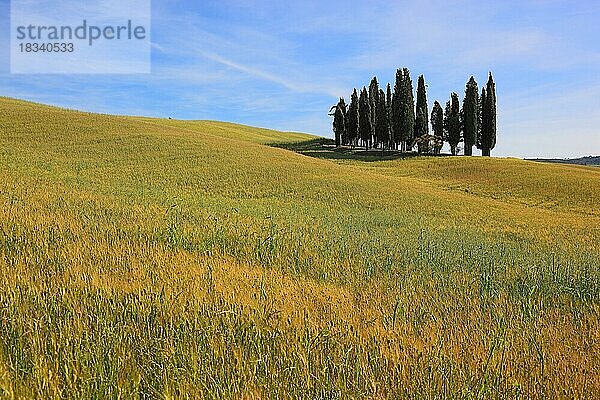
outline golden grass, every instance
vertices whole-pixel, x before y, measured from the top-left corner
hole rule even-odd
[[[303,140],[302,136],[214,122],[189,122],[106,116],[68,111],[7,99],[0,101],[0,398],[95,398],[99,397],[206,398],[596,398],[600,392],[600,253],[599,176],[597,170],[530,163],[515,160],[429,159],[367,163],[318,160],[263,145],[267,143]]]
[[[596,193],[600,193],[600,168],[572,165],[542,164],[515,159],[475,158],[456,157],[454,158],[424,158],[406,161],[387,161],[367,163],[348,162],[369,170],[373,170],[385,175],[416,178],[452,190],[464,191],[471,194],[501,200],[505,202],[556,210],[571,210],[586,214],[600,215]]]

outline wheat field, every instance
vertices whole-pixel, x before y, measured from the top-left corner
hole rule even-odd
[[[533,163],[514,159],[430,158],[368,162],[309,158],[268,144],[312,140],[311,136],[208,121],[178,121],[81,113],[0,97],[0,398],[106,398],[309,399],[462,398],[468,399],[599,398],[600,385],[600,169]]]

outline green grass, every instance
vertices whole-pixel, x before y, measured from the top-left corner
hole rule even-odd
[[[174,127],[189,131],[190,133],[205,134],[209,133],[224,138],[239,140],[260,144],[295,143],[312,140],[316,138],[308,134],[292,132],[282,132],[273,130],[217,121],[189,121],[147,118],[141,117],[137,120],[145,122],[158,124],[161,126],[167,126]]]
[[[220,398],[497,398],[594,398],[600,393],[600,322],[600,230],[599,171],[592,169],[500,159],[460,158],[421,158],[379,161],[321,155],[317,159],[286,150],[290,144],[314,150],[314,137],[208,121],[176,121],[79,113],[10,99],[0,101],[0,398],[189,397]]]

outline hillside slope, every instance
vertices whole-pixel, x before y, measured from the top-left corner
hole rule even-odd
[[[128,396],[285,397],[394,397],[421,396],[579,397],[599,393],[600,344],[600,224],[597,170],[505,160],[459,159],[422,159],[365,163],[311,158],[264,144],[308,140],[312,137],[215,122],[162,120],[81,113],[9,99],[0,99],[0,360],[0,388],[10,396],[79,398]]]
[[[600,156],[586,156],[584,157],[575,158],[567,159],[543,159],[541,158],[531,159],[531,161],[551,163],[568,164],[572,165],[595,166],[600,166]]]
[[[600,211],[597,193],[600,193],[600,170],[592,167],[546,164],[541,164],[515,159],[445,157],[443,158],[422,158],[414,160],[402,160],[365,163],[349,162],[349,164],[358,166],[362,169],[390,176],[415,178],[449,190],[463,191],[472,195],[496,199],[508,203],[555,210],[566,210],[598,216]]]
[[[312,140],[315,136],[303,133],[289,132],[282,132],[273,130],[242,125],[231,123],[205,120],[195,121],[187,120],[189,121],[147,118],[137,118],[138,120],[146,122],[151,122],[167,126],[180,128],[192,132],[196,132],[201,134],[209,132],[220,137],[246,141],[262,144],[287,143],[291,143]]]

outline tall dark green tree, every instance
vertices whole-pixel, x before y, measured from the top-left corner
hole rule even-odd
[[[415,113],[415,108],[412,81],[410,77],[410,72],[408,68],[403,68],[401,97],[400,101],[401,105],[400,135],[402,140],[403,150],[411,150],[413,145],[414,137]]]
[[[333,122],[333,129],[335,137],[335,144],[338,148],[346,138],[346,106],[344,98],[340,98],[339,102],[334,106],[330,109],[334,112],[329,114],[334,117]]]
[[[366,87],[363,87],[360,93],[359,102],[359,136],[362,141],[368,150],[372,135],[371,111],[368,93]]]
[[[451,100],[448,100],[445,105],[444,112],[443,122],[444,134],[444,139],[447,143],[448,141],[448,135],[450,128],[450,119],[452,112],[451,104]]]
[[[438,101],[434,101],[434,104],[431,115],[431,123],[433,132],[432,132],[434,136],[437,136],[443,139],[444,137],[444,113],[442,107]]]
[[[431,115],[431,123],[434,137],[434,150],[435,154],[440,154],[443,145],[444,139],[444,112],[439,102],[435,100]]]
[[[377,106],[379,99],[379,84],[377,79],[378,78],[374,76],[371,81],[368,90],[369,100],[369,104],[371,109],[371,113],[372,133],[373,139],[376,143],[375,133],[378,116],[376,115],[377,111]]]
[[[402,118],[403,108],[402,104],[404,75],[402,69],[397,69],[395,79],[391,109],[391,118],[392,140],[393,146],[391,147],[397,148],[398,145],[402,143]]]
[[[340,147],[343,134],[345,131],[345,123],[342,111],[339,107],[335,107],[333,127],[335,139],[335,143],[336,147]]]
[[[343,144],[348,144],[354,146],[356,145],[359,137],[359,102],[358,93],[355,87],[351,96],[351,100],[346,116],[347,143]]]
[[[479,123],[479,127],[476,144],[478,149],[481,149],[481,139],[484,128],[483,129],[485,114],[484,109],[485,107],[487,95],[486,94],[486,89],[484,86],[481,91],[480,102],[479,119],[480,117]]]
[[[425,120],[426,116],[425,112],[426,111],[421,108],[417,108],[417,113],[415,117],[415,137],[418,137],[429,134],[426,131],[425,126],[429,125],[429,121]]]
[[[446,138],[450,146],[452,155],[457,155],[457,147],[461,140],[460,106],[460,103],[457,94],[453,92],[451,95],[451,99],[446,104],[446,111],[444,119],[445,123],[444,123],[446,134]]]
[[[391,86],[388,82],[386,93],[386,111],[388,122],[388,131],[386,141],[386,146],[391,149],[393,140],[392,135],[392,95]]]
[[[378,95],[376,104],[376,108],[375,117],[376,115],[375,134],[376,142],[383,148],[388,139],[389,131],[389,125],[387,109],[386,104],[386,95],[384,91],[380,88]]]
[[[462,114],[463,120],[464,155],[468,156],[472,156],[472,148],[477,142],[477,137],[479,129],[479,92],[477,83],[472,75],[466,85]]]
[[[481,104],[481,125],[479,132],[477,143],[477,147],[482,150],[482,155],[489,157],[496,143],[497,129],[496,125],[497,115],[496,93],[495,84],[491,72],[490,72],[486,88],[482,90],[482,95],[480,100]]]
[[[416,129],[422,126],[425,120],[425,114],[423,109],[418,109],[416,114],[415,123],[415,138],[414,142],[416,142],[418,147],[418,153],[421,154],[428,152],[428,147],[429,139],[427,138],[428,134],[420,134]]]
[[[429,120],[427,99],[426,90],[425,80],[423,75],[420,75],[418,79],[416,109],[415,136],[420,136],[424,135],[429,134]],[[419,116],[419,111],[421,111],[422,116]]]

